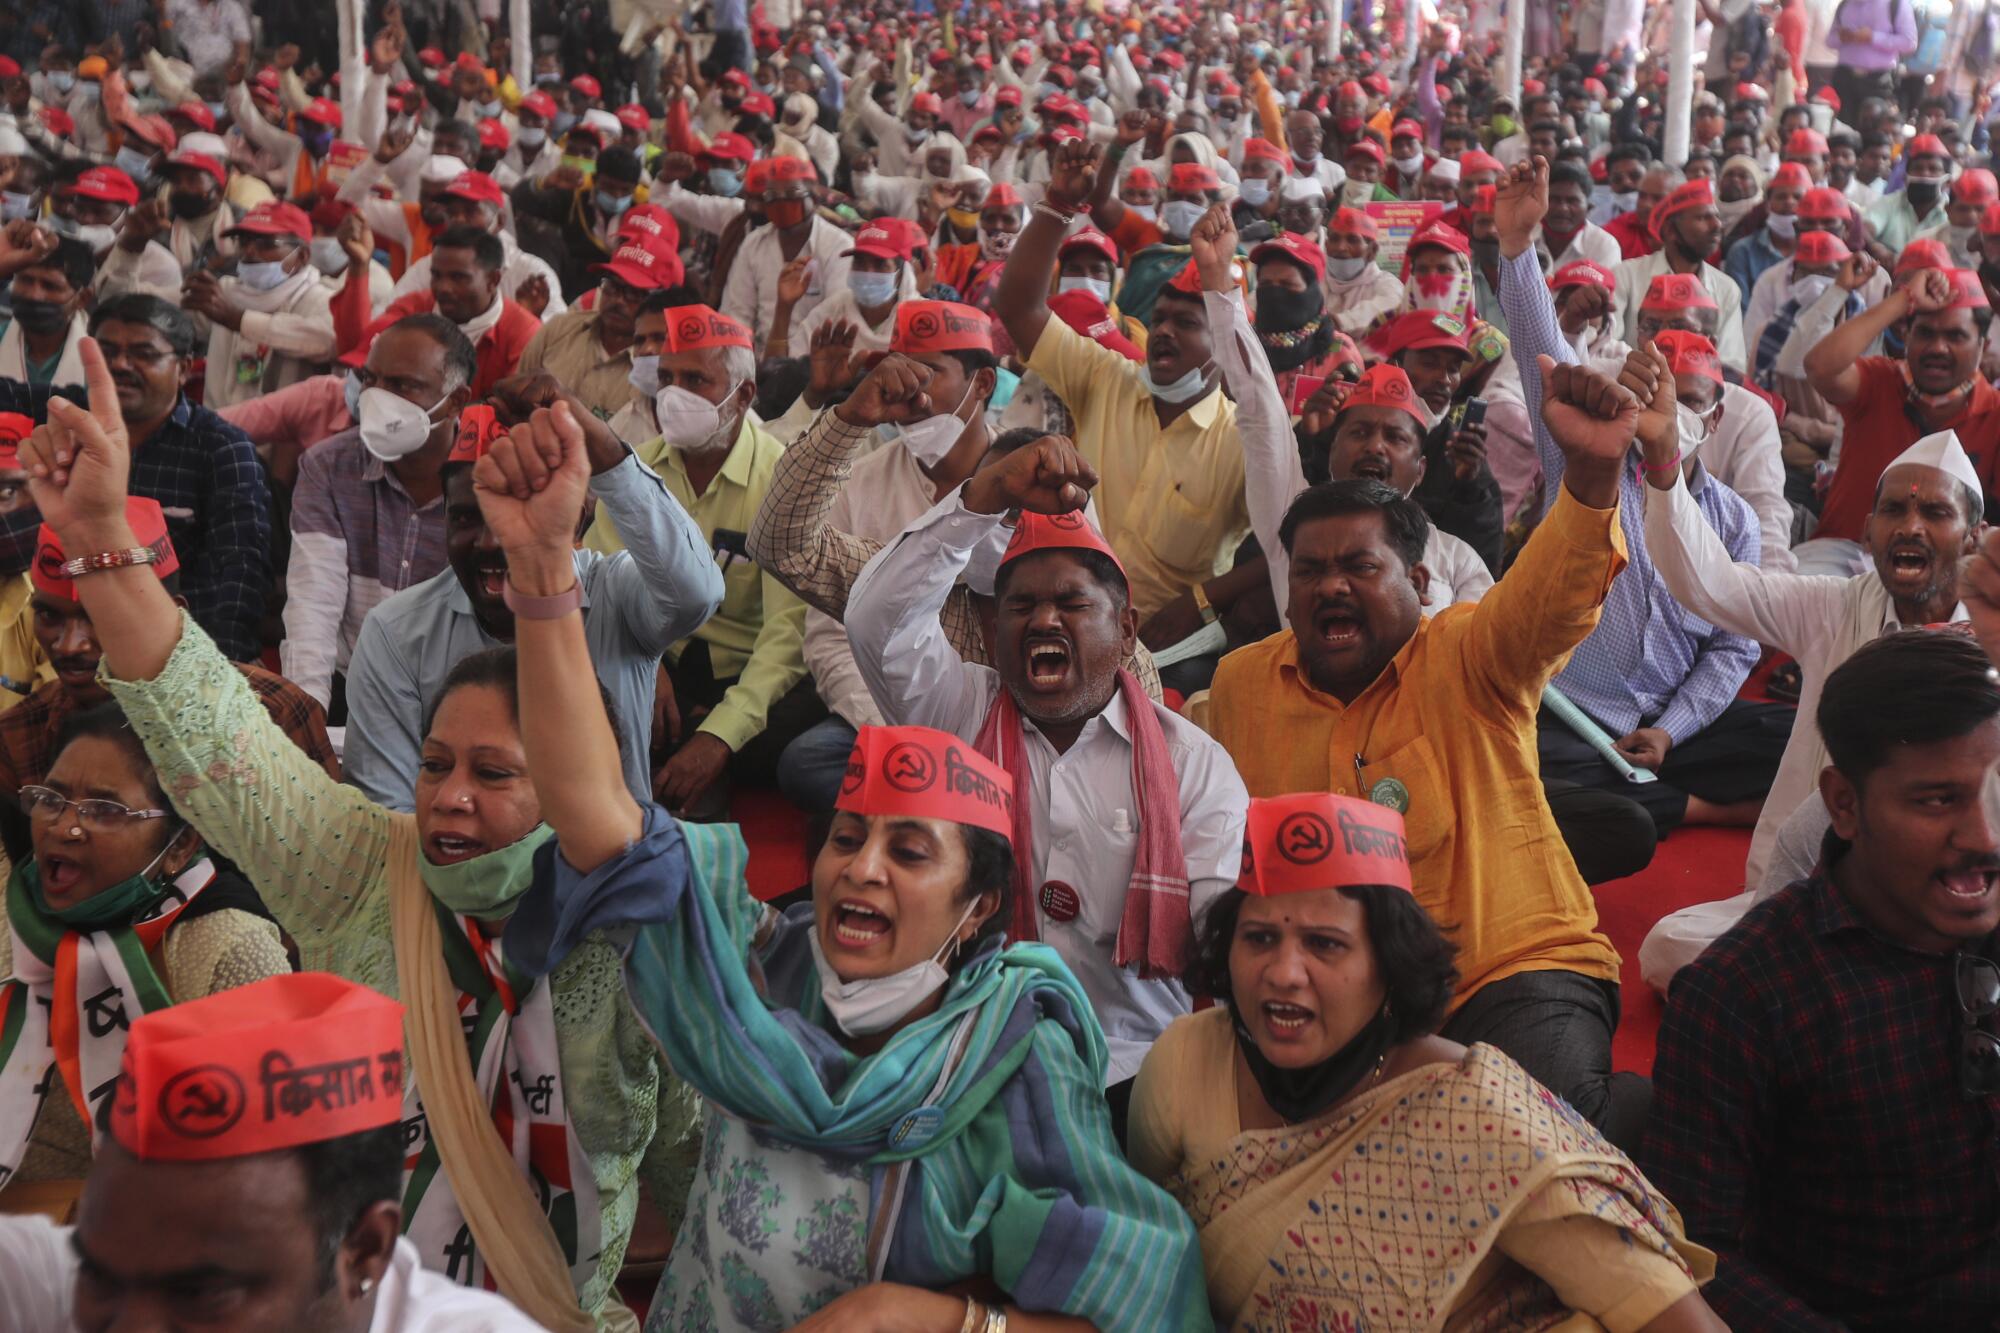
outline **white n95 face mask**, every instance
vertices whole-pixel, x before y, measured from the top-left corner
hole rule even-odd
[[[428,410],[383,388],[366,388],[359,394],[358,413],[362,442],[370,453],[386,462],[392,462],[407,456],[423,446],[435,424],[430,417],[437,405]]]
[[[877,430],[885,440],[899,442],[921,466],[934,466],[949,453],[965,429],[968,422],[957,415],[970,395],[970,383],[959,403],[949,414],[941,412],[900,427],[890,422]]]
[[[669,446],[693,453],[704,453],[734,442],[721,440],[723,431],[720,407],[689,390],[678,386],[669,386],[658,391],[655,397],[656,418],[664,439]],[[724,401],[734,394],[738,385],[732,385]]]

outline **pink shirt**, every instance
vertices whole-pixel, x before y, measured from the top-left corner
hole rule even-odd
[[[345,403],[345,374],[327,374],[312,377],[274,393],[261,396],[222,410],[221,417],[245,431],[261,451],[288,444],[300,451],[356,425]]]

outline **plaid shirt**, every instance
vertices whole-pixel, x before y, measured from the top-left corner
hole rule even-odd
[[[23,701],[0,714],[0,795],[13,802],[22,786],[40,784],[46,781],[56,736],[77,705],[59,680],[43,684]],[[318,703],[286,678],[258,667],[237,663],[235,668],[242,672],[271,717],[299,748],[336,780],[341,777],[340,763],[326,731],[324,711]]]
[[[155,434],[134,444],[130,492],[160,503],[180,565],[180,584],[191,614],[231,660],[252,661],[262,653],[264,605],[272,583],[270,496],[266,477],[248,435],[210,411],[182,399]],[[0,518],[0,576],[29,568],[42,518],[32,505]],[[50,390],[0,378],[0,411],[20,412],[42,423]],[[81,388],[66,385],[63,396],[82,400]]]
[[[1703,1296],[1737,1330],[1993,1330],[2000,1321],[2000,1095],[1970,1100],[1960,1089],[1957,1049],[1962,1022],[1955,995],[1954,958],[1906,950],[1874,933],[1827,877],[1824,860],[1816,875],[1759,904],[1673,981],[1654,1071],[1655,1095],[1643,1169],[1686,1218],[1689,1238],[1718,1252],[1718,1273]],[[1842,848],[1829,837],[1828,860]]]

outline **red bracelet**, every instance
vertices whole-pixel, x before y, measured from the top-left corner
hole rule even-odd
[[[575,582],[564,592],[548,596],[531,596],[518,592],[510,576],[506,579],[503,589],[503,602],[517,618],[532,620],[556,620],[581,609],[584,601],[580,582]]]
[[[1679,450],[1670,462],[1659,464],[1651,464],[1641,460],[1641,472],[1649,476],[1656,476],[1669,475],[1678,469],[1684,456]]]

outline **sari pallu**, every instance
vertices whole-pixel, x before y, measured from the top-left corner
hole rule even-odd
[[[1116,1151],[1101,1091],[1105,1044],[1081,989],[1052,949],[987,940],[957,968],[937,1011],[904,1027],[870,1057],[852,1054],[825,1029],[804,932],[813,928],[809,913],[779,920],[773,940],[758,939],[764,911],[744,890],[745,848],[736,828],[680,824],[648,805],[645,831],[627,852],[581,877],[557,859],[553,880],[530,889],[507,928],[507,952],[527,971],[545,970],[594,928],[627,940],[627,995],[677,1073],[717,1108],[763,1135],[818,1155],[829,1173],[871,1172],[871,1201],[890,1219],[873,1228],[884,1246],[870,1270],[887,1280],[935,1289],[989,1276],[1022,1307],[1087,1317],[1107,1333],[1211,1328],[1190,1224],[1166,1194],[1133,1172]],[[822,1306],[860,1282],[825,1290]],[[793,1262],[774,1246],[769,1263]]]
[[[1185,1204],[1201,1231],[1211,1302],[1226,1327],[1237,1330],[1543,1330],[1588,1333],[1602,1325],[1567,1308],[1544,1281],[1496,1251],[1497,1236],[1532,1207],[1537,1218],[1589,1214],[1622,1230],[1629,1244],[1664,1254],[1702,1281],[1713,1272],[1713,1256],[1685,1241],[1679,1217],[1638,1171],[1573,1110],[1494,1048],[1478,1046],[1461,1065],[1431,1064],[1394,1079],[1317,1122],[1238,1134],[1224,1156],[1186,1165],[1166,1186]],[[1557,1181],[1572,1187],[1538,1202],[1536,1192]]]

